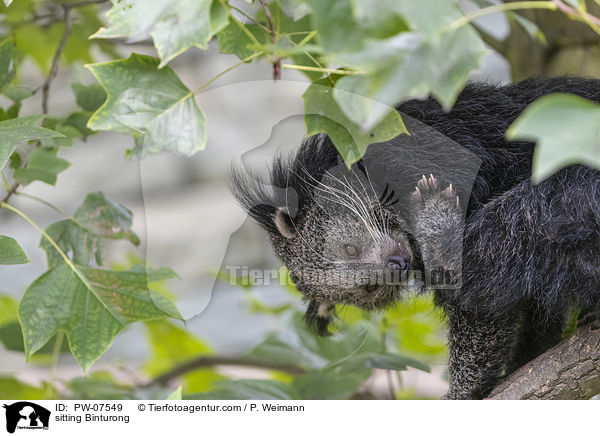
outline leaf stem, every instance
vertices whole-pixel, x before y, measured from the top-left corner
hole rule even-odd
[[[45,205],[67,218],[72,219],[72,217],[67,213],[66,212],[47,201],[39,197],[29,194],[22,192],[15,192],[15,195],[20,196],[34,200],[39,202]]]
[[[221,72],[206,82],[198,88],[192,93],[194,95],[198,93],[214,82],[219,78],[225,74],[240,66],[249,61],[263,54],[265,52],[261,51],[245,58],[239,62]]]
[[[72,262],[64,252],[52,238],[38,225],[22,211],[2,201],[0,204],[0,208],[4,208],[14,213],[19,216],[27,222],[33,227],[54,247],[65,262],[79,279],[93,295],[94,294],[103,305],[105,303],[99,297],[86,278]],[[113,312],[109,309],[112,314]]]
[[[229,3],[229,7],[237,12],[244,17],[252,22],[252,24],[258,25],[258,26],[262,27],[265,31],[270,32],[270,29],[261,23],[256,21],[255,19],[251,17],[240,9],[230,4]]]
[[[446,33],[457,29],[477,19],[487,15],[510,10],[529,9],[539,9],[556,10],[557,6],[552,0],[544,1],[524,1],[509,3],[503,3],[494,5],[471,12],[452,22],[443,29]]]
[[[0,208],[4,208],[14,213],[19,216],[26,221],[40,233],[58,252],[65,261],[78,276],[81,274],[74,265],[68,257],[60,248],[56,242],[38,225],[29,217],[25,213],[18,209],[10,205],[3,201],[4,202],[0,202]]]
[[[281,69],[286,69],[310,71],[335,74],[344,75],[362,75],[367,74],[361,71],[349,70],[344,70],[325,68],[312,67],[308,66],[289,64],[281,64]]]

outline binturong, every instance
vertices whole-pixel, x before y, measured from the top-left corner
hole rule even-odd
[[[323,134],[307,137],[293,156],[276,156],[268,180],[262,180],[240,166],[231,170],[231,190],[245,210],[267,231],[277,258],[286,265],[297,288],[308,301],[306,321],[324,335],[334,318],[336,305],[352,305],[368,310],[380,310],[412,292],[433,292],[435,304],[445,312],[448,326],[449,364],[449,391],[444,398],[465,399],[486,397],[500,379],[558,342],[565,329],[566,314],[576,305],[589,321],[600,308],[600,172],[582,165],[569,166],[536,186],[530,179],[534,143],[506,141],[504,133],[526,106],[541,96],[557,92],[572,93],[600,103],[600,79],[556,78],[544,80],[532,80],[505,86],[467,84],[452,109],[446,113],[434,99],[409,100],[398,107],[409,132],[383,143],[371,144],[362,159],[347,168],[329,137]]]

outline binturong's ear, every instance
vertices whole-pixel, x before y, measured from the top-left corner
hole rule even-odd
[[[279,207],[276,211],[274,219],[276,227],[280,234],[286,238],[290,239],[295,237],[297,232],[295,223],[290,215],[288,207]]]
[[[307,310],[304,317],[307,324],[312,328],[321,336],[328,336],[332,333],[329,330],[329,326],[333,321],[335,314],[335,305],[324,303],[320,303],[314,300],[310,300]]]

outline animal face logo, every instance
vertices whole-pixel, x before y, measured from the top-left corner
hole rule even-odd
[[[6,428],[9,433],[14,433],[17,428],[22,429],[48,429],[50,416],[51,412],[43,407],[31,402],[22,401],[8,405],[4,405],[6,416]]]

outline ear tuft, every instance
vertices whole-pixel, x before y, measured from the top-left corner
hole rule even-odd
[[[290,239],[296,237],[296,227],[287,207],[281,207],[277,209],[275,216],[275,223],[276,227],[280,234],[286,238]]]

